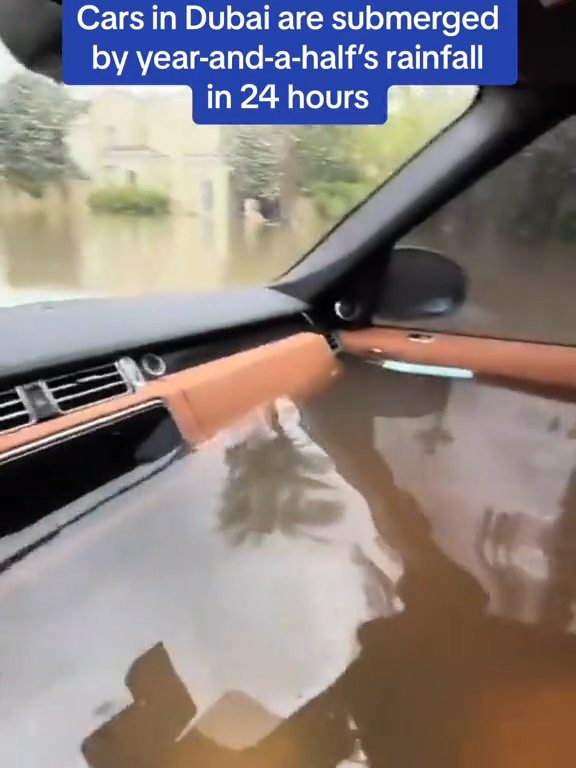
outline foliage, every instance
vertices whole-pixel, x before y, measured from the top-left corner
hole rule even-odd
[[[229,131],[227,151],[229,161],[234,171],[234,179],[235,191],[240,199],[253,198],[262,198],[275,199],[280,193],[279,181],[280,171],[281,130],[263,126],[244,126]]]
[[[283,126],[255,127],[251,126],[231,129],[228,135],[228,158],[233,171],[235,190],[240,199],[248,197],[259,199],[281,197],[284,208],[290,208],[290,195],[311,198],[321,216],[332,221],[337,220],[361,201],[467,107],[471,97],[471,90],[408,88],[393,89],[389,102],[392,120],[384,126],[309,126],[289,127]]]
[[[166,194],[158,190],[150,189],[134,186],[110,186],[94,190],[90,195],[88,201],[90,208],[96,212],[116,214],[129,214],[145,216],[156,216],[168,214],[170,210],[170,199]]]
[[[26,191],[36,197],[41,197],[45,188],[50,183],[62,183],[79,175],[70,155],[66,142],[66,134],[71,123],[85,108],[83,103],[71,98],[64,88],[45,79],[25,73],[14,77],[3,86],[0,96],[0,176],[10,184]]]
[[[329,221],[338,221],[360,201],[364,199],[371,191],[371,186],[364,181],[352,182],[337,180],[331,181],[310,182],[307,189],[307,196],[313,200],[318,211],[323,218]]]
[[[543,137],[509,161],[503,174],[498,172],[487,178],[484,188],[484,195],[489,194],[493,205],[494,215],[500,226],[507,233],[520,240],[553,240],[569,242],[576,240],[576,125],[570,119]],[[534,205],[536,188],[538,192],[538,206]]]
[[[467,192],[454,199],[423,226],[446,232],[457,232],[461,242],[464,237],[477,242],[479,238],[486,238],[491,231],[496,243],[505,242],[532,246],[537,243],[576,242],[576,123],[571,119],[548,132],[473,185]],[[542,252],[533,248],[520,252],[538,254]]]

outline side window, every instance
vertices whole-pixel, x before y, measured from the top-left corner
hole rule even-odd
[[[437,250],[457,262],[467,273],[469,284],[467,300],[460,310],[450,317],[431,319],[415,324],[422,328],[504,338],[576,345],[576,119],[570,119],[539,139],[451,202],[404,238],[403,244],[416,245]]]

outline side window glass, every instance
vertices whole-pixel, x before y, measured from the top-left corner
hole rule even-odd
[[[469,284],[467,300],[458,312],[449,317],[432,319],[412,324],[427,329],[441,330],[486,336],[576,345],[576,119],[570,119],[542,137],[452,201],[408,235],[402,243],[437,250],[457,262],[467,273]]]

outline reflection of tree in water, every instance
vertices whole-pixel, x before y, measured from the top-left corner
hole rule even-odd
[[[478,532],[476,544],[476,551],[479,561],[487,570],[497,587],[498,610],[502,615],[518,617],[521,613],[527,598],[527,588],[526,575],[516,567],[514,557],[516,548],[521,541],[523,528],[530,529],[530,517],[520,512],[498,511],[491,507],[486,507]]]
[[[576,470],[573,470],[560,503],[560,512],[556,521],[552,525],[519,512],[497,511],[489,507],[485,510],[478,537],[477,554],[498,584],[499,609],[506,616],[515,616],[526,601],[529,585],[526,574],[519,567],[515,556],[522,543],[526,544],[527,534],[536,539],[534,547],[545,560],[545,582],[542,600],[538,602],[538,620],[542,623],[560,629],[568,630],[572,623],[576,598],[576,579],[573,562],[576,545]]]
[[[233,545],[241,545],[249,540],[260,542],[264,537],[278,531],[287,536],[317,538],[310,529],[330,525],[336,522],[343,513],[343,505],[334,495],[328,476],[332,469],[331,460],[303,438],[297,439],[288,434],[276,418],[270,435],[263,438],[255,445],[244,443],[226,449],[228,480],[223,494],[219,528],[226,533]]]
[[[565,491],[560,504],[560,516],[546,539],[546,550],[549,557],[549,567],[550,571],[542,608],[543,619],[551,625],[563,629],[568,629],[573,621],[576,601],[576,570],[574,566],[574,553],[576,549],[576,468],[571,474]]]

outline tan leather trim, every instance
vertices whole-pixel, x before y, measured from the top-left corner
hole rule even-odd
[[[465,368],[481,377],[572,389],[576,388],[576,348],[553,345],[444,334],[386,328],[371,328],[359,331],[343,332],[340,337],[343,349],[349,353],[375,359],[387,359],[419,364]]]
[[[323,336],[311,333],[303,333],[291,337],[187,370],[147,384],[138,392],[56,418],[0,437],[0,454],[40,441],[156,400],[162,400],[171,412],[184,438],[191,444],[208,439],[225,426],[241,418],[254,409],[268,404],[276,398],[285,396],[294,399],[305,398],[327,386],[339,373],[340,367]]]

